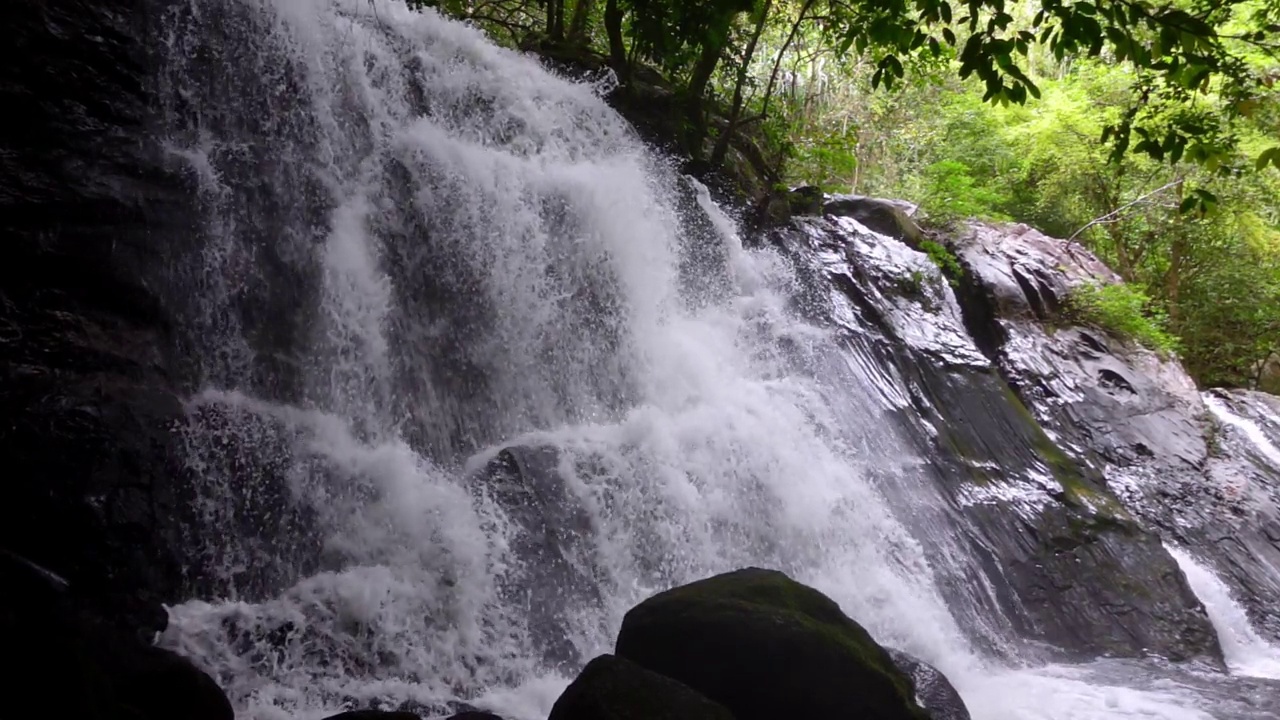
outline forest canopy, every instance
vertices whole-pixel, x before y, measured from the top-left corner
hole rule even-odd
[[[595,52],[614,70],[624,94],[656,72],[674,88],[680,149],[706,169],[747,164],[773,181],[913,200],[935,226],[970,217],[1024,222],[1054,236],[1083,243],[1105,260],[1132,286],[1115,308],[1144,313],[1144,320],[1172,338],[1192,374],[1204,385],[1257,385],[1280,380],[1280,0],[1179,0],[1155,3],[1142,0],[967,0],[710,0],[441,0],[418,3],[473,22],[507,45]]]

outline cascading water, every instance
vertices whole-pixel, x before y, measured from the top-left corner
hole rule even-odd
[[[650,592],[720,570],[760,563],[845,589],[842,599],[871,625],[917,651],[959,640],[917,548],[866,481],[855,442],[870,429],[837,424],[818,383],[780,349],[784,338],[800,357],[822,343],[823,333],[786,316],[787,271],[767,254],[747,257],[733,237],[683,237],[672,196],[675,182],[590,88],[554,79],[529,60],[491,46],[475,31],[391,4],[291,2],[189,8],[174,19],[175,73],[215,73],[218,85],[260,101],[273,118],[260,137],[243,137],[244,108],[184,104],[172,150],[201,173],[207,189],[209,246],[190,273],[207,292],[192,313],[209,347],[208,390],[193,399],[193,453],[207,487],[207,535],[231,522],[226,496],[245,493],[242,464],[225,456],[289,454],[281,470],[321,547],[315,573],[264,601],[260,565],[289,566],[270,553],[279,543],[218,542],[208,556],[233,559],[215,585],[246,601],[175,608],[170,642],[215,668],[239,703],[257,713],[276,705],[298,709],[387,696],[438,704],[469,688],[518,686],[540,675],[520,608],[505,606],[495,580],[520,560],[504,552],[511,532],[500,508],[467,492],[464,479],[492,453],[471,454],[492,443],[553,444],[565,454],[572,490],[593,520],[603,603],[576,609],[571,638],[585,656],[604,650],[625,609]],[[264,236],[253,202],[227,198],[245,157],[272,173],[267,207],[310,205],[306,229]],[[689,302],[678,281],[682,243],[725,243],[729,283]],[[252,285],[264,255],[285,266],[257,283],[296,282],[310,292],[278,318],[245,308],[256,302],[272,308],[271,288]],[[269,348],[285,371],[263,378],[261,336],[284,326],[298,342]],[[878,622],[881,607],[912,608],[915,623]],[[204,63],[220,54],[257,60],[245,69]]]
[[[1246,436],[1256,449],[1260,457],[1276,466],[1280,466],[1280,450],[1254,420],[1239,415],[1232,411],[1223,400],[1211,394],[1205,394],[1204,399],[1205,404],[1217,419],[1221,422],[1237,429]],[[1280,427],[1280,420],[1271,415],[1269,410],[1260,406],[1257,411]]]
[[[1171,548],[1170,552],[1177,561],[1194,590],[1204,603],[1221,641],[1226,661],[1233,672],[1244,675],[1275,679],[1280,679],[1280,648],[1274,647],[1261,637],[1252,626],[1244,609],[1233,597],[1225,583],[1210,570],[1181,548]]]
[[[529,610],[508,592],[511,583],[538,579],[516,550],[519,529],[501,502],[469,480],[504,446],[555,447],[571,501],[590,521],[572,562],[595,586],[563,611],[570,656],[584,659],[609,649],[624,610],[658,589],[743,565],[775,566],[826,591],[881,640],[920,655],[949,674],[980,718],[1206,717],[1177,688],[1148,693],[1110,687],[1068,669],[1008,671],[973,651],[938,588],[938,572],[871,479],[875,468],[910,473],[912,462],[864,378],[831,372],[831,336],[788,310],[797,279],[784,259],[766,250],[745,251],[722,215],[712,217],[717,232],[691,232],[677,178],[587,86],[553,77],[528,58],[494,47],[476,31],[388,0],[220,0],[177,5],[167,19],[165,94],[169,151],[200,183],[203,206],[190,251],[172,248],[173,286],[205,389],[190,399],[189,460],[202,490],[191,543],[213,573],[190,580],[209,600],[175,606],[163,641],[215,672],[244,718],[312,718],[349,705],[412,703],[434,712],[457,700],[485,704],[518,719],[542,717],[567,680],[565,669],[543,661]]]

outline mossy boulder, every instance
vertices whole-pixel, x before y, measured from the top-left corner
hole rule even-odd
[[[790,209],[792,215],[811,215],[816,216],[822,214],[825,195],[821,188],[814,186],[806,186],[792,189],[787,196]]]
[[[898,670],[887,651],[825,595],[776,571],[750,568],[705,579],[654,596],[627,612],[617,642],[617,655],[676,680],[728,708],[738,720],[775,720],[780,717],[846,717],[864,720],[927,720],[928,714],[916,704],[911,679]]]
[[[725,708],[677,681],[650,671],[628,660],[612,655],[603,655],[591,661],[555,703],[548,720],[734,720],[734,716]]]

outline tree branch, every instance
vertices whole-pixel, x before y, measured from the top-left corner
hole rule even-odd
[[[1075,240],[1078,236],[1089,228],[1107,221],[1111,218],[1161,192],[1182,184],[1184,180],[1183,178],[1178,178],[1173,181],[1134,200],[1121,206],[1114,210],[1104,215],[1092,220],[1072,234],[1066,241],[1069,243]]]

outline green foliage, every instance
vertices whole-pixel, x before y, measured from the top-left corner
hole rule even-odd
[[[736,122],[744,105],[757,104],[765,116],[772,95],[786,83],[779,81],[784,62],[857,64],[856,75],[875,89],[893,90],[912,83],[908,75],[926,66],[948,77],[978,82],[981,101],[1003,106],[1020,105],[1043,94],[1044,78],[1035,77],[1038,65],[1067,65],[1078,59],[1096,59],[1131,69],[1137,101],[1130,104],[1098,130],[1114,161],[1132,152],[1175,164],[1185,159],[1226,175],[1242,167],[1236,123],[1254,117],[1266,102],[1275,79],[1270,66],[1280,54],[1280,4],[1273,0],[1174,0],[1157,4],[1144,0],[1063,1],[951,0],[745,0],[604,0],[549,0],[492,0],[479,4],[450,0],[409,0],[412,5],[431,6],[472,21],[519,45],[538,33],[555,42],[607,41],[609,59],[625,81],[638,58],[650,61],[684,83],[691,97],[688,112],[701,134],[703,96],[734,96],[731,113]],[[1280,167],[1280,145],[1256,148],[1250,167]],[[708,87],[707,80],[719,70],[720,80]],[[759,66],[744,75],[731,70]],[[1201,102],[1211,95],[1221,102]]]
[[[792,175],[808,178],[810,181],[828,191],[837,191],[850,185],[858,170],[858,161],[850,139],[831,135],[798,144],[790,160],[790,171]]]
[[[1002,217],[998,210],[1006,200],[999,192],[978,184],[969,167],[957,160],[942,160],[925,167],[923,174],[923,191],[920,197],[920,205],[931,222],[946,225],[962,219],[978,217],[996,219]]]
[[[1143,291],[1126,283],[1105,285],[1086,284],[1076,287],[1068,298],[1067,313],[1074,321],[1095,326],[1126,340],[1134,341],[1146,347],[1164,353],[1177,352],[1179,345],[1177,338],[1166,330],[1167,318],[1151,301]]]
[[[933,240],[923,240],[921,244],[921,249],[929,258],[943,273],[953,287],[957,286],[964,273],[963,268],[960,264],[958,259],[947,247]]]

